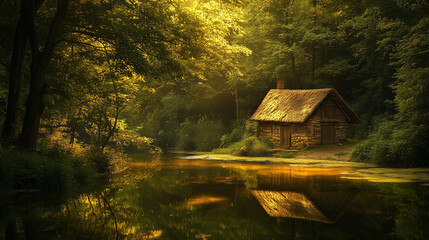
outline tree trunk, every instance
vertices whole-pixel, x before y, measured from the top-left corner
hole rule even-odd
[[[79,119],[75,118],[72,120],[72,124],[71,135],[69,144],[73,145],[74,143],[76,133],[77,123],[78,125],[78,120]]]
[[[10,63],[9,84],[8,101],[5,120],[3,127],[2,135],[3,139],[8,140],[16,135],[16,129],[18,109],[21,83],[21,71],[28,38],[28,23],[30,15],[29,16],[29,11],[32,11],[34,13],[39,9],[42,4],[44,0],[37,0],[34,4],[31,10],[27,1],[21,0],[20,7],[20,16],[16,28],[11,59]]]
[[[311,81],[314,82],[315,80],[315,65],[316,49],[316,45],[313,41],[312,45],[312,49],[311,66]],[[316,10],[317,4],[317,0],[313,0],[313,6],[315,13],[314,11],[313,22],[315,26],[316,24],[317,14]]]
[[[117,125],[118,120],[120,111],[118,107],[117,106],[117,111],[115,117],[114,123],[112,127],[110,128],[107,136],[103,143],[102,143],[101,148],[103,151],[104,149],[108,143],[111,137],[112,137]]]
[[[238,122],[239,119],[239,110],[238,95],[238,91],[236,86],[235,88],[235,95],[236,111],[236,116]]]
[[[69,0],[58,0],[56,13],[51,23],[43,51],[39,50],[35,29],[35,3],[31,1],[26,4],[28,9],[27,12],[28,16],[27,26],[29,34],[30,45],[32,54],[30,81],[30,89],[27,101],[26,102],[26,109],[23,126],[19,143],[21,147],[29,149],[35,148],[40,124],[40,120],[44,107],[44,94],[45,96],[47,86],[45,82],[45,75],[54,50],[55,41],[58,32],[59,26],[64,19],[67,11]]]
[[[18,107],[18,103],[20,90],[21,80],[21,71],[26,45],[27,40],[25,18],[26,16],[25,11],[25,7],[23,3],[21,3],[20,10],[20,16],[16,28],[11,59],[10,61],[9,84],[8,101],[7,105],[5,121],[3,127],[2,135],[3,139],[8,140],[16,134],[16,127]]]

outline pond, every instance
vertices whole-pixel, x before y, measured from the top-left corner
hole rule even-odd
[[[37,191],[30,193],[15,193],[13,197],[3,198],[0,214],[0,239],[7,239],[429,239],[429,187],[416,183],[375,183],[344,174],[353,170],[346,167],[321,167],[295,164],[237,163],[191,159],[165,158],[158,162],[146,163],[134,163],[128,170],[109,178],[82,185],[79,189],[62,195]]]

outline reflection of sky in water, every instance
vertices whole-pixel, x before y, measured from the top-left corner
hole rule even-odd
[[[429,188],[411,183],[371,183],[364,179],[355,180],[346,178],[358,177],[353,167],[324,167],[295,165],[236,163],[193,160],[167,160],[163,162],[151,163],[136,163],[127,171],[112,177],[106,184],[87,189],[77,197],[70,196],[65,200],[60,200],[55,204],[39,204],[37,199],[30,196],[18,198],[17,204],[5,201],[4,207],[13,211],[1,211],[0,238],[4,239],[11,223],[16,223],[17,234],[25,240],[25,232],[32,231],[42,239],[282,239],[303,237],[329,239],[381,239],[391,235],[403,238],[415,236],[427,236]],[[26,207],[29,201],[33,203],[31,208]],[[373,170],[365,169],[368,173]]]

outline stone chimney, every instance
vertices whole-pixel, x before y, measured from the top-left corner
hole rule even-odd
[[[285,81],[283,80],[277,80],[277,89],[284,89],[285,87]]]

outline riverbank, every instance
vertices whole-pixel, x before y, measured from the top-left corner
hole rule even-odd
[[[240,168],[246,169],[249,165],[256,164],[272,164],[272,166],[285,165],[285,166],[309,168],[316,168],[323,169],[332,168],[341,169],[340,173],[342,178],[374,182],[397,183],[417,182],[424,186],[429,186],[429,168],[389,168],[379,167],[373,164],[336,160],[330,160],[298,158],[263,157],[243,157],[226,154],[200,153],[180,157],[178,158],[185,160],[195,160],[216,161],[220,162],[241,164]]]
[[[284,157],[289,155],[289,157],[300,158],[320,160],[321,159],[329,160],[333,160],[350,161],[351,154],[357,145],[365,143],[368,140],[354,140],[352,139],[347,142],[343,144],[320,145],[315,147],[308,148],[301,151],[293,152],[280,152],[274,155],[277,156]]]

